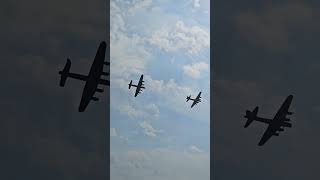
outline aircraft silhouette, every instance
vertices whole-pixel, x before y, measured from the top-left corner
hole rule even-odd
[[[201,102],[201,92],[199,92],[199,93],[195,99],[193,99],[192,100],[191,95],[187,96],[187,101],[185,102],[188,102],[190,100],[194,101],[193,102],[191,106],[191,108],[198,103]]]
[[[285,130],[281,127],[292,127],[292,123],[287,122],[291,120],[285,116],[290,115],[294,114],[293,113],[288,111],[291,104],[293,97],[292,95],[289,95],[285,100],[278,111],[277,112],[273,119],[269,119],[258,117],[257,115],[259,107],[257,106],[252,112],[248,110],[247,109],[246,114],[244,117],[248,119],[247,120],[243,128],[247,128],[253,121],[257,121],[262,122],[268,124],[268,128],[267,129],[263,135],[259,143],[258,142],[258,146],[263,146],[273,135],[275,136],[279,136],[279,133],[276,131],[283,131]]]
[[[58,72],[61,75],[60,84],[61,87],[65,87],[64,86],[68,77],[84,81],[86,82],[83,91],[82,96],[78,110],[81,112],[85,111],[86,108],[91,100],[98,101],[99,99],[100,98],[94,97],[95,92],[101,93],[105,90],[98,88],[98,84],[109,86],[111,81],[103,79],[99,77],[103,75],[105,76],[109,76],[109,73],[105,72],[103,72],[103,67],[104,65],[108,65],[109,67],[110,63],[109,62],[105,62],[106,42],[102,41],[100,44],[95,57],[89,73],[87,76],[79,74],[71,73],[69,72],[71,67],[71,63],[70,59],[67,59],[67,61],[63,70]]]
[[[144,82],[143,79],[143,74],[142,74],[139,80],[138,85],[133,85],[132,83],[132,79],[130,82],[128,85],[129,85],[129,89],[132,87],[130,86],[136,87],[135,96],[136,97],[140,92],[141,94],[142,89],[145,89],[143,82]]]

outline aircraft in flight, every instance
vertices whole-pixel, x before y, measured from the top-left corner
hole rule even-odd
[[[192,99],[190,94],[190,96],[187,96],[187,101],[186,102],[190,101],[188,100],[193,100],[193,102],[191,106],[191,108],[198,103],[201,102],[201,92],[199,92],[199,93],[195,99]]]
[[[67,61],[63,70],[58,72],[61,75],[60,84],[61,87],[65,87],[64,86],[68,77],[84,81],[86,82],[83,91],[82,96],[78,110],[81,112],[85,111],[86,108],[91,100],[97,101],[100,99],[98,98],[93,96],[97,92],[101,93],[105,91],[97,86],[100,84],[103,85],[110,86],[110,82],[109,80],[101,79],[101,76],[109,76],[109,73],[103,71],[104,64],[105,65],[110,66],[110,63],[104,61],[105,59],[106,45],[107,47],[106,42],[102,41],[100,44],[95,56],[94,61],[91,67],[90,71],[88,75],[84,75],[72,73],[69,72],[71,67],[71,63],[70,59],[67,59]]]
[[[247,109],[246,114],[244,117],[248,119],[247,120],[243,128],[247,128],[253,121],[257,121],[268,124],[268,128],[267,129],[263,135],[259,143],[257,144],[260,146],[264,145],[272,136],[279,136],[279,132],[284,131],[283,127],[292,127],[292,123],[289,123],[290,119],[285,116],[290,115],[294,113],[289,111],[289,108],[291,104],[293,97],[292,95],[289,95],[285,100],[280,108],[274,117],[271,119],[262,118],[257,116],[258,110],[258,106],[256,107],[255,108],[252,112],[248,110]]]
[[[129,88],[130,90],[131,86],[136,87],[135,96],[136,97],[140,92],[141,94],[142,89],[145,89],[143,82],[144,82],[143,79],[143,74],[142,74],[137,85],[132,84],[132,79],[130,82],[128,85],[129,85]]]

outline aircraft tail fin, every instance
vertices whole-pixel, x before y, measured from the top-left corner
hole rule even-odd
[[[252,112],[248,110],[246,111],[246,115],[243,117],[247,118],[247,120],[244,126],[246,129],[257,117],[257,115],[259,107],[257,106]]]
[[[190,100],[191,96],[192,95],[188,96],[187,96],[186,100],[187,99],[186,103],[187,102]]]
[[[132,85],[132,79],[128,85],[129,85],[129,88],[127,89],[130,89]]]
[[[65,66],[62,71],[59,71],[60,76],[61,74],[60,82],[60,86],[63,87],[64,87],[65,83],[66,83],[67,77],[68,77],[71,66],[71,62],[70,59],[67,59],[67,61],[65,65]]]

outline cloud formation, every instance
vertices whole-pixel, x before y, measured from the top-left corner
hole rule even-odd
[[[194,2],[193,6],[194,5],[195,8],[199,8],[200,6],[200,0],[194,0],[193,4]]]
[[[183,153],[166,149],[157,149],[153,150],[149,150],[131,151],[123,153],[111,152],[111,172],[113,177],[119,180],[123,180],[127,179],[138,180],[145,178],[147,179],[160,180],[166,179],[167,180],[184,180],[205,179],[209,179],[209,173],[207,173],[209,169],[209,159],[210,159],[208,154],[190,153],[187,152]]]
[[[209,69],[209,65],[207,63],[201,62],[197,62],[199,63],[195,63],[190,65],[184,65],[183,68],[184,74],[194,79],[199,79],[201,76],[201,71],[208,71]]]
[[[192,153],[202,153],[203,151],[201,149],[194,145],[192,145],[191,147],[190,145],[189,151]]]
[[[202,49],[210,47],[210,34],[207,30],[202,28],[198,26],[187,27],[183,21],[178,21],[173,25],[168,27],[164,27],[154,33],[149,40],[150,43],[167,52],[176,52],[179,50],[186,50],[190,54],[198,54]]]
[[[146,8],[150,7],[153,1],[151,0],[136,0],[132,3],[134,4],[128,9],[128,13],[132,14],[137,12],[138,11],[142,9],[146,9]]]
[[[150,122],[146,121],[142,121],[144,122],[140,122],[139,124],[142,129],[143,127],[144,133],[145,134],[148,136],[155,137],[157,136],[157,133],[161,133],[162,132],[161,130],[157,130],[152,126]]]
[[[301,33],[300,29],[306,29],[312,27],[316,27],[316,24],[313,19],[314,15],[317,11],[303,3],[296,1],[292,1],[279,6],[270,5],[266,5],[263,11],[257,12],[250,11],[241,13],[236,17],[236,26],[239,33],[251,43],[260,47],[265,48],[269,50],[276,51],[281,51],[289,49],[291,39],[289,35],[295,32]]]
[[[198,170],[190,162],[195,159],[207,159],[201,162],[209,162],[208,154],[196,147],[189,149],[189,146],[202,140],[200,135],[190,135],[190,142],[186,142],[185,131],[192,127],[192,132],[201,131],[202,127],[208,125],[204,122],[194,120],[203,119],[208,120],[208,101],[209,95],[205,94],[202,105],[203,109],[190,114],[190,106],[185,103],[186,95],[199,93],[192,82],[185,83],[182,68],[188,62],[196,63],[198,61],[208,62],[209,58],[191,58],[195,57],[206,57],[209,46],[209,34],[207,26],[186,18],[178,11],[172,10],[173,4],[183,6],[187,2],[177,1],[172,2],[166,1],[118,1],[114,0],[111,9],[115,21],[111,22],[111,43],[112,74],[111,101],[118,103],[112,105],[111,120],[116,126],[119,137],[119,131],[131,138],[127,146],[115,140],[112,147],[111,170],[111,177],[118,180],[125,179],[165,179],[184,180],[205,177],[201,179],[209,179],[208,164],[205,169]],[[144,74],[145,89],[138,97],[133,97],[135,88],[128,90],[128,84],[131,80],[136,83],[141,74]],[[208,73],[205,67],[190,64],[191,71],[199,71],[192,74],[200,73],[200,77]],[[171,153],[183,156],[175,159],[159,161],[162,155],[168,157]],[[166,167],[172,162],[178,168],[174,171]],[[182,172],[187,169],[194,172],[191,177]],[[189,1],[188,6],[182,8],[194,9],[193,1]],[[168,66],[165,59],[177,59]],[[167,147],[171,149],[157,151],[157,147]],[[180,124],[184,127],[178,130],[174,129]],[[202,88],[207,91],[208,86]],[[196,174],[203,170],[204,173]],[[199,12],[202,7],[198,7]],[[183,122],[188,121],[192,123]]]
[[[115,137],[118,136],[117,132],[115,128],[110,128],[110,135],[111,137]]]

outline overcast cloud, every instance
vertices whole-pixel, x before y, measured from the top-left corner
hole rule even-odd
[[[237,179],[258,179],[262,180],[273,179],[278,180],[319,179],[320,175],[317,170],[320,158],[318,154],[320,147],[318,143],[319,131],[319,115],[317,109],[319,102],[319,92],[320,88],[318,84],[320,72],[318,47],[319,37],[319,27],[317,22],[319,15],[319,3],[315,1],[284,1],[271,1],[267,3],[247,1],[229,1],[229,3],[216,1],[214,15],[215,13],[215,37],[213,67],[213,88],[212,92],[213,104],[213,129],[210,130],[213,134],[213,178],[218,180]],[[243,128],[245,121],[243,117],[246,109],[252,110],[256,105],[260,106],[259,115],[272,118],[288,94],[294,94],[291,110],[296,113],[292,116],[292,129],[288,128],[277,137],[273,137],[262,147],[256,146],[267,126],[255,122],[247,129]]]
[[[59,0],[51,1],[30,0],[32,1],[6,0],[1,3],[0,9],[1,29],[0,57],[2,63],[0,67],[1,95],[0,109],[1,113],[0,132],[1,146],[0,150],[1,168],[0,179],[46,179],[50,180],[63,179],[106,179],[106,138],[109,134],[106,124],[107,111],[106,106],[107,99],[102,94],[100,102],[90,104],[84,113],[77,112],[83,86],[82,82],[68,79],[65,87],[60,89],[58,71],[64,66],[67,57],[71,58],[72,64],[71,71],[84,74],[88,72],[100,41],[106,38],[106,28],[107,20],[106,1],[96,0],[92,1],[76,0],[63,1]]]

